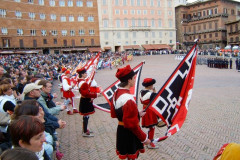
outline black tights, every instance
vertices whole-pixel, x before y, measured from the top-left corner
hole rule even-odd
[[[83,132],[86,133],[87,132],[87,128],[88,124],[89,116],[83,116]]]

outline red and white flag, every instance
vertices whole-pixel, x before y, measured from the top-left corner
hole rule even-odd
[[[165,136],[154,140],[158,142],[165,139],[179,131],[183,124],[187,115],[189,107],[189,103],[191,99],[192,94],[195,75],[195,71],[197,54],[197,41],[195,44],[185,57],[180,63],[175,70],[162,87],[152,101],[148,104],[149,109],[153,110],[165,123],[167,125],[168,129]]]
[[[104,90],[102,93],[104,97],[108,103],[102,104],[94,104],[94,107],[106,112],[109,112],[110,114],[110,109],[111,101],[115,91],[118,89],[118,85],[120,84],[120,80],[118,80],[116,81]],[[130,88],[130,93],[133,94],[136,101],[137,103],[138,97],[138,92],[140,77],[142,69],[144,62],[141,62],[141,63],[137,65],[137,66],[133,68],[133,70],[136,74],[136,79],[135,84],[134,86]]]

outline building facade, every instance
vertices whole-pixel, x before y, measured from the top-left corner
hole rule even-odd
[[[118,51],[122,51],[130,49],[144,49],[141,45],[152,44],[166,44],[174,48],[176,43],[176,29],[175,27],[174,0],[98,0],[99,21],[100,37],[100,41],[102,49],[107,50]]]
[[[91,48],[100,47],[98,12],[97,0],[9,0],[7,1],[1,1],[0,6],[0,26],[1,30],[0,37],[1,41],[0,46],[1,50],[22,50],[26,49],[39,50],[45,53],[79,52],[83,52]]]
[[[227,31],[227,39],[228,45],[230,45],[232,47],[236,46],[240,46],[240,20],[235,20],[237,21],[234,21],[226,23]]]
[[[199,39],[199,47],[202,49],[215,49],[216,47],[223,48],[228,44],[228,40],[227,36],[228,36],[227,30],[226,23],[240,19],[240,1],[230,0],[204,0],[193,3],[189,3],[191,4],[177,6],[175,9],[176,19],[177,33],[177,40],[180,44],[179,49],[184,48],[182,49],[188,48],[191,43],[197,38]]]

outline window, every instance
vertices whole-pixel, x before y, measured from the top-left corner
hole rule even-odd
[[[44,0],[37,0],[39,1],[39,5],[44,5]]]
[[[120,14],[120,10],[115,10],[115,14],[118,15]]]
[[[22,47],[23,49],[24,45],[23,39],[19,39],[19,43],[21,49]]]
[[[125,41],[125,44],[128,45],[128,41]]]
[[[161,15],[161,11],[159,9],[157,13],[159,14],[157,15]]]
[[[137,0],[137,6],[140,6],[140,0]]]
[[[145,38],[148,38],[148,32],[145,32]]]
[[[105,45],[108,45],[109,43],[110,42],[105,42]]]
[[[107,10],[105,9],[103,9],[103,14],[107,14]]]
[[[203,11],[203,16],[206,16],[206,11]]]
[[[170,37],[173,37],[173,32],[171,32],[169,33]]]
[[[42,36],[46,36],[47,34],[46,30],[41,30],[41,34]]]
[[[121,32],[117,32],[117,38],[120,39],[121,37]]]
[[[28,3],[33,4],[34,3],[33,0],[28,0]]]
[[[36,19],[35,18],[35,13],[31,12],[29,12],[29,18],[32,20]]]
[[[87,1],[87,7],[93,7],[93,2],[91,1]]]
[[[84,39],[81,39],[81,44],[84,44]]]
[[[140,19],[138,19],[138,25],[139,27],[143,25],[141,24],[142,20]]]
[[[131,10],[131,14],[134,15],[135,14],[135,10]]]
[[[206,30],[206,23],[203,24],[203,29]]]
[[[57,30],[53,30],[51,31],[52,35],[53,36],[57,36],[58,35]]]
[[[73,48],[75,45],[75,41],[76,40],[72,39],[72,44]]]
[[[5,17],[6,15],[6,10],[4,9],[0,9],[0,15],[1,17]]]
[[[63,40],[63,44],[66,48],[67,46],[67,40]]]
[[[72,0],[68,0],[68,7],[73,7],[73,1]]]
[[[143,6],[147,6],[147,4],[146,0],[143,0]]]
[[[102,0],[102,4],[103,6],[107,5],[107,4],[106,0]]]
[[[69,22],[74,22],[74,17],[75,16],[71,15],[69,17]]]
[[[224,8],[223,13],[227,14],[227,8]]]
[[[218,37],[218,33],[215,33],[215,37]]]
[[[64,7],[65,5],[65,0],[59,0],[59,5],[60,7]]]
[[[90,29],[89,31],[89,35],[94,35],[95,33],[93,29]]]
[[[218,24],[219,23],[215,22],[215,30],[219,29],[218,28]]]
[[[135,27],[135,19],[133,17],[132,22],[132,26]]]
[[[134,31],[133,34],[133,38],[136,38],[137,36],[137,32]]]
[[[147,27],[148,25],[148,20],[146,19],[144,19],[144,26]]]
[[[21,18],[22,17],[22,13],[19,11],[15,11],[15,14],[17,18]]]
[[[209,15],[212,15],[213,13],[212,9],[209,10]]]
[[[209,29],[212,29],[212,22],[209,22]]]
[[[170,18],[168,21],[169,23],[169,27],[173,27],[173,22]]]
[[[85,21],[84,20],[84,19],[83,15],[79,15],[78,17],[78,21],[81,22]]]
[[[201,25],[198,25],[198,31],[201,31]]]
[[[155,41],[151,42],[154,44],[155,44]]]
[[[76,5],[78,7],[83,7],[83,1],[79,0],[77,0]]]
[[[201,12],[198,12],[198,15],[196,16],[201,17]]]
[[[143,14],[146,15],[147,15],[147,10],[143,10]]]
[[[214,14],[217,14],[218,12],[218,8],[215,8],[214,10]]]
[[[151,23],[152,27],[155,27],[155,20],[153,19],[152,18]]]
[[[37,40],[33,40],[33,47],[37,47]]]
[[[57,44],[57,39],[56,38],[52,39],[54,40],[54,44]]]
[[[17,29],[17,35],[20,35],[18,36],[23,35],[23,29]]]
[[[153,10],[151,10],[151,15],[154,15],[155,13],[155,11]]]
[[[51,7],[55,6],[55,0],[50,0],[49,3],[49,4]]]
[[[94,39],[91,39],[91,45],[94,45]]]
[[[120,20],[118,18],[116,21],[116,27],[118,28],[122,27],[120,25]]]
[[[172,5],[172,1],[170,0],[168,0],[168,7],[171,7]]]
[[[133,41],[133,44],[136,45],[136,41]]]
[[[52,21],[56,21],[56,15],[55,14],[51,14],[50,17]]]
[[[125,15],[129,13],[128,12],[127,10],[123,10],[123,14]]]
[[[88,22],[94,22],[94,18],[93,15],[89,15],[88,18]]]
[[[145,44],[148,44],[148,41],[145,41]]]
[[[3,35],[7,35],[8,33],[8,29],[4,27],[3,26],[1,30]]]
[[[43,44],[47,44],[47,39],[43,39]]]
[[[104,39],[108,39],[108,32],[104,32]]]
[[[45,20],[46,16],[44,15],[46,14],[40,13],[40,18],[41,20]]]
[[[85,30],[84,29],[80,29],[79,31],[79,35],[84,35],[85,34]]]
[[[124,27],[128,27],[128,19],[124,19]]]
[[[115,6],[118,6],[119,4],[119,0],[115,0]]]
[[[235,10],[233,8],[231,11],[232,16],[233,15],[235,14]]]
[[[155,32],[152,32],[152,38],[155,38]]]
[[[103,27],[106,28],[108,27],[108,19],[104,19],[103,22]]]
[[[141,14],[141,10],[137,10],[137,14],[140,15]]]
[[[36,36],[36,30],[35,29],[31,29],[30,32],[31,36]]]
[[[236,37],[236,42],[239,42],[239,37]]]
[[[171,45],[172,41],[172,40],[169,41]]]
[[[172,11],[168,11],[168,15],[171,16],[172,15]]]
[[[127,6],[127,0],[123,0],[123,6]]]
[[[131,6],[134,6],[134,0],[131,0]]]
[[[66,16],[64,15],[62,15],[60,19],[61,21],[62,22],[66,22]]]
[[[239,31],[238,30],[238,24],[235,24],[235,32]]]
[[[125,38],[128,38],[128,32],[125,32]]]
[[[67,36],[67,30],[62,30],[62,36]]]
[[[161,1],[159,0],[157,2],[157,6],[160,7],[161,5]]]
[[[158,21],[158,27],[162,27],[162,20],[160,18]]]
[[[150,2],[151,7],[152,6],[153,8],[154,4],[154,1],[152,0]]]
[[[16,2],[21,2],[21,0],[13,0]]]
[[[206,38],[206,34],[204,34],[204,38]]]
[[[162,32],[159,32],[159,38],[162,38]]]

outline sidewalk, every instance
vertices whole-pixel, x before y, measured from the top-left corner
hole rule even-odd
[[[159,143],[159,149],[153,150],[146,148],[146,152],[140,155],[138,159],[143,160],[207,160],[212,159],[223,144],[233,142],[240,143],[240,124],[239,126],[240,116],[239,106],[240,102],[240,73],[233,69],[223,69],[209,68],[205,65],[197,65],[196,70],[196,77],[193,89],[193,94],[186,120],[179,132],[165,140]],[[82,116],[75,114],[71,116],[67,115],[65,111],[61,112],[58,117],[68,122],[66,128],[57,131],[61,146],[61,150],[64,154],[63,160],[118,160],[115,150],[115,142],[116,136],[117,120],[110,117],[110,114],[96,109],[96,113],[89,117],[89,127],[94,133],[96,137],[90,138],[82,137]],[[156,79],[156,90],[159,90],[174,70],[180,61],[175,60],[175,55],[153,55],[151,56],[135,56],[129,64],[133,67],[143,60],[145,60],[140,81],[139,90],[142,89],[141,83],[144,78],[151,77]],[[116,70],[105,69],[97,71],[95,78],[98,84],[104,89],[116,80],[115,74]],[[155,137],[160,137],[165,135],[166,127],[164,128],[156,128],[156,132]],[[101,97],[94,100],[96,104],[105,102],[105,98]],[[79,99],[76,99],[75,103],[78,109]],[[54,87],[58,94],[59,92],[55,83]],[[139,111],[143,107],[139,105]],[[236,67],[234,62],[233,68]],[[58,99],[60,101],[60,93]]]

